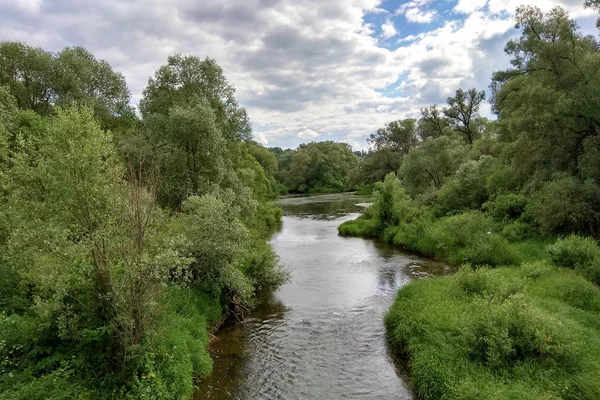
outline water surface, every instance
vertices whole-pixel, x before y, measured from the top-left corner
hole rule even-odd
[[[194,399],[412,399],[413,395],[401,366],[395,365],[388,353],[382,319],[392,302],[397,289],[416,277],[445,273],[445,266],[370,240],[340,237],[337,232],[338,224],[357,217],[367,198],[345,194],[304,197],[292,196],[278,200],[284,211],[282,229],[273,236],[271,241],[282,262],[291,273],[291,281],[274,293],[265,294],[262,303],[243,324],[229,327],[220,332],[211,347],[214,359],[214,373],[199,384]]]

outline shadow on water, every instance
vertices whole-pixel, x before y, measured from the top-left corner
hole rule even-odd
[[[396,362],[389,356],[382,319],[392,302],[397,289],[416,278],[447,273],[447,266],[399,250],[384,243],[358,238],[345,238],[337,235],[337,226],[346,220],[357,217],[369,198],[347,194],[302,197],[290,195],[277,201],[284,210],[283,227],[273,235],[271,242],[281,261],[291,272],[291,281],[276,292],[262,294],[261,303],[244,323],[223,329],[210,346],[214,361],[214,373],[198,383],[194,399],[414,399],[402,362]]]

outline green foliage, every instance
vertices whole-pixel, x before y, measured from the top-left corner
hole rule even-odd
[[[520,194],[508,193],[495,196],[494,198],[483,204],[482,208],[492,217],[498,221],[518,220],[525,211],[528,201],[527,197]]]
[[[423,143],[421,147],[412,149],[404,158],[402,166],[399,171],[399,176],[403,184],[407,191],[411,196],[416,197],[441,188],[447,179],[456,173],[462,163],[467,159],[468,147],[455,138],[444,136],[436,139],[428,139]]]
[[[576,232],[588,234],[596,234],[600,225],[600,187],[592,181],[581,182],[570,176],[562,176],[562,177],[543,183],[538,192],[534,193],[526,209],[527,213],[543,233],[561,233]]]
[[[92,109],[104,128],[128,127],[134,124],[136,119],[133,109],[129,106],[130,94],[123,75],[113,71],[109,63],[97,59],[88,51],[81,47],[66,48],[55,54],[17,42],[5,42],[0,42],[0,85],[7,85],[17,100],[20,108],[34,111],[42,115],[50,115],[58,107],[80,106],[85,105]]]
[[[596,284],[600,285],[600,248],[592,238],[573,235],[567,237],[559,240],[554,244],[548,247],[548,252],[553,263],[558,266],[570,268],[578,270]]]
[[[234,103],[233,91],[214,62],[195,63],[196,58],[174,58],[175,64],[187,68],[184,72],[204,74],[200,91],[198,81],[181,86],[161,80],[169,78],[159,73],[146,92],[144,121],[138,125],[127,104],[130,98],[122,77],[83,48],[68,48],[55,55],[17,43],[0,44],[0,82],[13,72],[17,78],[0,87],[0,376],[1,398],[63,399],[70,398],[188,398],[193,390],[193,376],[210,374],[212,363],[207,348],[210,330],[233,312],[242,317],[255,302],[258,290],[278,287],[289,277],[265,239],[269,230],[280,222],[282,211],[269,202],[274,196],[275,158],[265,149],[241,138],[250,139],[245,112]],[[172,105],[149,113],[151,107],[166,100]],[[156,98],[158,92],[172,98]]]
[[[301,145],[293,152],[282,153],[279,165],[280,173],[283,178],[283,182],[291,192],[306,193],[326,193],[348,191],[349,187],[349,173],[357,164],[357,156],[351,151],[351,147],[344,143],[327,142],[313,142]]]
[[[463,135],[468,144],[472,144],[476,137],[480,136],[481,132],[476,127],[475,122],[478,117],[479,108],[485,97],[485,93],[474,88],[467,91],[461,89],[457,90],[455,96],[447,98],[448,107],[443,109],[443,112],[450,122],[454,130]]]
[[[451,277],[418,281],[401,289],[385,320],[389,341],[394,350],[404,353],[409,359],[414,386],[418,397],[424,399],[462,399],[466,398],[501,399],[577,398],[590,400],[596,398],[600,390],[598,382],[594,377],[600,373],[597,325],[600,290],[571,273],[538,263],[517,268],[492,270],[482,269],[474,271],[466,269]]]
[[[448,211],[466,209],[479,209],[489,196],[486,183],[491,171],[495,168],[495,159],[488,155],[484,155],[477,160],[469,160],[462,164],[456,172],[453,178],[445,183],[440,189],[437,194],[437,200],[444,209]]]

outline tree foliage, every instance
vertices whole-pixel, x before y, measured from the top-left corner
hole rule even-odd
[[[188,74],[217,74],[197,92],[171,103],[158,99],[154,80],[146,91],[144,118],[140,124],[129,118],[129,94],[122,76],[83,48],[67,48],[57,55],[18,43],[3,42],[0,46],[0,91],[0,382],[3,398],[139,398],[150,392],[154,398],[186,398],[191,394],[194,374],[208,374],[212,368],[207,346],[211,326],[229,315],[244,316],[255,303],[258,289],[279,286],[288,278],[264,236],[278,222],[282,212],[268,202],[274,195],[271,178],[276,172],[276,162],[269,151],[249,141],[248,127],[237,129],[246,121],[245,112],[237,107],[232,91],[215,62],[186,64]],[[159,95],[177,97],[178,90],[173,87]],[[180,60],[199,60],[190,56]],[[150,106],[162,104],[156,111]]]

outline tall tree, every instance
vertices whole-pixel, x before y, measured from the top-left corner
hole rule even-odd
[[[54,62],[55,77],[53,83],[53,88],[56,94],[56,106],[86,105],[92,108],[96,117],[101,121],[104,128],[112,128],[116,123],[116,119],[125,116],[131,118],[133,114],[133,110],[129,104],[130,94],[123,75],[114,71],[110,65],[104,60],[97,60],[94,55],[82,47],[67,47],[56,55]]]
[[[379,128],[375,133],[371,134],[368,140],[369,144],[374,147],[375,150],[382,155],[381,160],[384,161],[388,171],[384,176],[391,172],[397,174],[398,169],[401,165],[402,155],[407,154],[409,150],[417,146],[418,140],[416,133],[417,124],[416,119],[409,118],[409,119],[398,120],[386,124],[383,128]]]
[[[418,123],[418,133],[421,140],[423,141],[428,138],[437,138],[442,136],[447,128],[450,126],[450,121],[436,105],[431,106],[421,110],[421,117]]]
[[[222,69],[214,60],[207,58],[203,60],[195,56],[189,56],[175,55],[168,58],[167,63],[156,71],[154,78],[149,79],[148,84],[144,91],[140,106],[143,117],[153,114],[166,114],[173,106],[185,106],[190,103],[194,103],[201,99],[207,101],[214,113],[219,128],[226,139],[235,141],[251,139],[251,128],[245,108],[240,107],[234,96],[235,90],[225,77]]]
[[[473,120],[479,116],[479,110],[481,104],[485,98],[485,92],[477,90],[474,88],[467,91],[460,89],[456,91],[455,96],[447,98],[448,107],[444,108],[443,112],[450,120],[452,125],[456,131],[462,133],[469,144],[472,144],[477,134],[472,124]]]
[[[51,111],[56,95],[53,85],[54,75],[53,54],[40,48],[31,47],[19,42],[0,42],[0,84],[9,87],[12,94],[16,99],[20,108],[33,110],[43,115],[47,114]]]
[[[506,44],[506,52],[510,57],[513,68],[495,73],[492,84],[494,110],[498,113],[502,135],[508,140],[516,141],[518,155],[515,159],[521,169],[529,173],[538,172],[549,175],[557,171],[563,171],[580,178],[600,179],[589,167],[587,154],[596,154],[598,147],[597,137],[600,118],[597,111],[600,107],[600,54],[598,42],[592,36],[583,36],[578,30],[577,25],[564,10],[557,8],[545,14],[537,7],[520,7],[516,13],[517,25],[522,31],[521,37]]]

